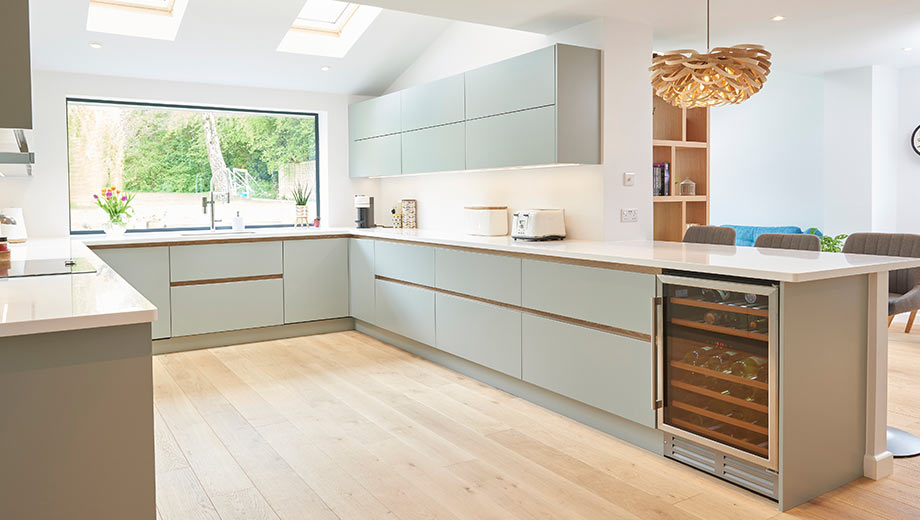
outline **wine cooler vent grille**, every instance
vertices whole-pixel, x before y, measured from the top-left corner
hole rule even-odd
[[[687,440],[671,435],[666,435],[664,440],[665,456],[701,470],[777,501],[778,485],[778,474],[764,468],[759,467]]]

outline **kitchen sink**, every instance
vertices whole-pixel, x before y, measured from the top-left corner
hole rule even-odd
[[[181,233],[180,236],[221,236],[244,235],[254,234],[256,231],[244,231],[222,230],[201,230],[203,231],[198,231]]]

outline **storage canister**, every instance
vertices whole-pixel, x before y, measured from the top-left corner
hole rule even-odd
[[[466,233],[470,235],[483,236],[503,236],[508,234],[508,210],[507,206],[464,206]]]

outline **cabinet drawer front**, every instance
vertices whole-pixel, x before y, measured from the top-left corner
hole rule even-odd
[[[436,342],[435,331],[435,293],[430,290],[376,279],[376,315],[377,325],[385,329],[428,345],[434,346]]]
[[[521,305],[521,259],[513,257],[437,248],[436,253],[436,287],[450,291],[515,305]]]
[[[436,294],[436,322],[437,348],[462,358],[517,378],[521,378],[521,312],[515,310],[444,294]]]
[[[280,240],[271,242],[260,242],[175,246],[170,247],[170,265],[171,281],[176,282],[265,275],[282,273],[282,245]]]
[[[400,94],[398,92],[363,101],[350,105],[348,111],[349,131],[351,141],[396,133],[401,132],[401,123]]]
[[[650,343],[573,325],[524,313],[522,323],[522,377],[525,381],[649,427],[655,427],[655,415],[650,405],[652,388],[651,376],[652,354]]]
[[[349,146],[350,157],[349,170],[351,177],[363,177],[393,175],[401,175],[401,134],[396,134],[380,137],[376,137],[358,141],[352,141]]]
[[[144,247],[142,248],[104,249],[94,251],[100,258],[148,300],[157,307],[157,319],[152,325],[152,339],[170,338],[170,274],[169,247]]]
[[[460,74],[418,86],[401,91],[401,131],[406,131],[464,121],[464,76]]]
[[[651,329],[651,318],[650,302],[655,293],[655,275],[524,259],[522,263],[522,306],[533,309],[650,335]]]
[[[375,240],[369,239],[360,239],[350,238],[349,243],[348,259],[349,271],[349,303],[350,315],[366,322],[375,323],[375,295],[374,260]]]
[[[403,133],[401,138],[402,152],[402,173],[421,173],[441,171],[456,171],[465,169],[465,122],[450,124]]]
[[[348,276],[347,239],[319,239],[317,240],[291,240],[283,242],[284,260],[284,309],[285,323],[290,323],[341,317],[348,315]]]
[[[466,118],[471,119],[547,105],[555,104],[555,47],[549,47],[509,59],[465,73]]]
[[[283,323],[283,281],[279,279],[197,285],[171,287],[172,311],[172,336],[179,336],[278,325]]]
[[[466,169],[475,169],[533,165],[556,164],[556,144],[555,107],[551,106],[472,120],[466,123]]]
[[[375,275],[416,283],[428,286],[435,286],[435,247],[380,240],[375,245]]]

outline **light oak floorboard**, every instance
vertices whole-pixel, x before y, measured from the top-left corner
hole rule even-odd
[[[895,475],[879,482],[861,479],[785,513],[778,513],[775,503],[687,467],[631,445],[572,420],[355,331],[156,356],[154,362],[157,493],[157,518],[164,520],[206,519],[362,519],[413,520],[422,518],[471,519],[702,519],[801,520],[920,518],[920,458],[895,460]],[[920,433],[920,335],[890,332],[889,424]]]

